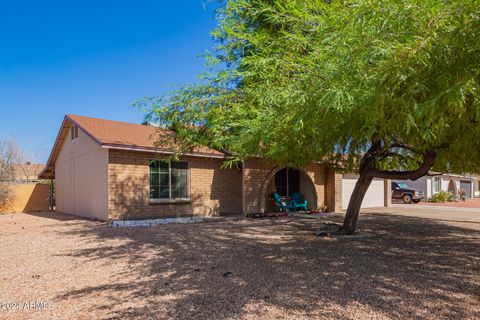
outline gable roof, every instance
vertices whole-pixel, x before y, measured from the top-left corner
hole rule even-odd
[[[174,133],[169,130],[149,125],[145,125],[122,122],[76,115],[66,114],[46,166],[44,170],[39,175],[40,178],[49,179],[53,179],[55,170],[55,161],[66,138],[70,127],[75,125],[99,145],[103,148],[128,150],[148,152],[168,154],[173,152],[166,146],[156,146],[155,143],[158,138],[162,136],[167,137]],[[223,158],[224,154],[218,151],[205,147],[199,147],[194,149],[186,155],[204,157]]]

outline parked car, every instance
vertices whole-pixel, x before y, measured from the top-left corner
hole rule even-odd
[[[407,204],[420,202],[424,197],[424,190],[418,189],[413,188],[408,186],[405,182],[398,182],[392,181],[391,185],[392,193],[392,199],[397,200],[401,200]]]

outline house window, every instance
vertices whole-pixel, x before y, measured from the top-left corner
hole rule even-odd
[[[149,163],[150,196],[150,200],[189,200],[189,173],[188,162],[181,161],[169,162],[154,160]]]
[[[292,168],[285,168],[278,171],[275,175],[275,188],[277,193],[281,196],[292,196],[292,194],[299,192],[300,186],[299,188],[300,182],[300,171],[296,169]]]
[[[74,126],[71,127],[71,140],[72,140],[78,137],[78,127],[74,125]]]
[[[436,176],[434,176],[433,179],[433,193],[437,193],[440,192],[440,177]]]

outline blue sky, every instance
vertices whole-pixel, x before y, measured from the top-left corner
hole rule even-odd
[[[213,42],[209,33],[215,26],[214,11],[219,3],[206,0],[154,1],[87,0],[83,1],[18,1],[0,1],[0,139],[15,137],[33,161],[46,162],[65,112],[69,113],[139,123],[144,115],[131,106],[132,102],[145,96],[160,95],[168,91],[171,85],[194,82],[196,75],[202,71],[204,61],[199,55],[212,48]]]

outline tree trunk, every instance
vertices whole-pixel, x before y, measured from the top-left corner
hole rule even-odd
[[[356,183],[348,205],[344,220],[342,227],[340,231],[343,234],[350,235],[354,233],[356,226],[362,202],[367,191],[373,179],[373,176],[367,173],[363,172],[360,176]]]
[[[359,169],[360,176],[356,183],[355,187],[351,196],[342,227],[339,231],[340,234],[352,235],[355,231],[357,222],[362,202],[367,191],[373,179],[373,178],[390,179],[404,179],[415,180],[427,174],[430,169],[434,164],[436,156],[436,152],[431,150],[427,151],[423,154],[423,162],[416,170],[402,171],[390,171],[378,170],[375,166],[376,161],[379,154],[384,151],[380,143],[374,142],[370,148],[361,159]]]

